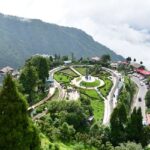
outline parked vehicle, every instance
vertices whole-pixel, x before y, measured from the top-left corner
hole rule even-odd
[[[143,86],[144,86],[144,84],[141,80],[140,85]]]
[[[138,100],[140,103],[142,101],[141,97],[139,97]]]

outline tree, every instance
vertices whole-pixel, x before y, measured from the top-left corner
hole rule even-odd
[[[143,61],[140,61],[141,66],[143,63]]]
[[[113,144],[114,145],[118,145],[120,143],[125,141],[126,140],[125,125],[127,120],[127,116],[125,106],[123,104],[119,104],[114,110],[111,116],[110,123],[111,136],[111,140]]]
[[[150,90],[148,90],[145,97],[147,107],[149,108],[150,106]]]
[[[47,77],[48,79],[49,75],[49,68],[47,59],[41,56],[34,56],[36,57],[32,57],[30,61],[33,66],[36,67],[37,72],[40,80],[41,80],[44,85]]]
[[[3,150],[39,150],[40,148],[40,139],[37,131],[33,124],[29,118],[27,112],[27,104],[25,98],[19,93],[14,81],[13,81],[11,76],[7,75],[4,80],[3,86],[0,95],[0,149]]]
[[[35,56],[33,57],[32,57],[30,61],[31,65],[35,67],[39,78],[40,81],[41,79],[41,81],[38,87],[40,91],[41,90],[44,94],[45,90],[45,84],[46,80],[49,76],[49,69],[48,60],[45,58],[41,56]]]
[[[67,61],[69,59],[68,56],[63,56],[62,59],[63,61]]]
[[[108,66],[108,65],[111,60],[111,58],[109,54],[104,54],[106,55],[102,55],[101,60],[101,64],[104,66]]]
[[[75,128],[74,130],[73,126],[69,126],[65,121],[60,128],[61,134],[61,135],[62,140],[67,140],[67,141],[71,140],[75,133]]]
[[[136,141],[138,143],[142,141],[143,130],[142,117],[141,108],[137,109],[135,107],[128,122],[126,130],[127,132],[128,139],[132,141]]]
[[[36,68],[32,66],[31,65],[30,63],[24,67],[22,71],[19,79],[21,84],[22,84],[24,89],[24,93],[28,94],[28,102],[31,103],[33,102],[34,95],[35,89],[37,85],[38,79],[39,81],[38,75],[36,71]]]
[[[141,142],[143,147],[147,146],[150,142],[150,126],[145,126],[143,130],[142,142]]]
[[[131,57],[127,57],[126,60],[129,64],[132,60]]]
[[[135,57],[133,61],[136,62],[136,61]]]
[[[72,51],[71,56],[72,62],[76,61],[75,60],[74,53]]]

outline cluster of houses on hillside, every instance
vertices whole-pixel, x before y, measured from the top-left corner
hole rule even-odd
[[[2,85],[2,83],[3,79],[6,74],[10,74],[15,78],[17,78],[19,76],[19,72],[11,67],[9,66],[7,66],[1,69],[0,70],[0,85]]]
[[[150,76],[150,71],[146,70],[144,66],[141,64],[135,62],[131,62],[129,63],[125,61],[119,61],[117,62],[112,62],[111,64],[111,68],[115,69],[120,68],[118,67],[122,65],[127,66],[131,66],[133,72],[139,73],[140,74],[145,77]]]

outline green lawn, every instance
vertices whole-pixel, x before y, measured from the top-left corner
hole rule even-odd
[[[78,72],[84,76],[86,75],[86,67],[75,67],[74,69],[78,71]]]
[[[98,121],[103,118],[104,112],[104,102],[101,98],[99,99],[95,99],[91,100],[91,105],[93,109],[95,121]]]
[[[70,83],[73,78],[64,74],[60,72],[56,72],[54,75],[54,79],[58,82],[61,83]]]
[[[95,87],[100,85],[100,81],[98,80],[93,81],[95,82],[87,82],[83,81],[79,84],[82,86],[87,87]]]
[[[94,115],[95,121],[99,121],[99,120],[103,119],[104,111],[104,101],[103,100],[98,94],[95,90],[86,90],[80,89],[80,92],[84,95],[88,96],[91,100],[91,107],[92,105]]]
[[[96,90],[91,89],[93,90],[84,89],[80,89],[80,91],[81,93],[86,95],[91,98],[97,99],[101,98],[100,97],[96,91]]]
[[[110,79],[106,78],[102,77],[104,78],[101,77],[102,79],[105,83],[105,85],[104,86],[99,88],[100,91],[103,96],[106,97],[109,93],[113,85],[113,83]]]
[[[60,72],[64,74],[66,74],[73,77],[77,77],[78,76],[75,72],[68,68],[64,68],[66,69],[62,69]]]

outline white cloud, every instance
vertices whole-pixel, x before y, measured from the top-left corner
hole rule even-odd
[[[150,48],[150,33],[149,35],[150,27],[150,18],[149,20],[150,12],[150,0],[20,0],[12,0],[14,1],[8,0],[0,0],[0,11],[4,13],[9,14],[31,18],[38,18],[48,22],[54,23],[67,26],[71,26],[83,29],[88,33],[92,35],[96,40],[112,49],[118,53],[123,55],[128,56],[136,57],[139,61],[143,60],[150,69],[150,54],[149,56]]]

